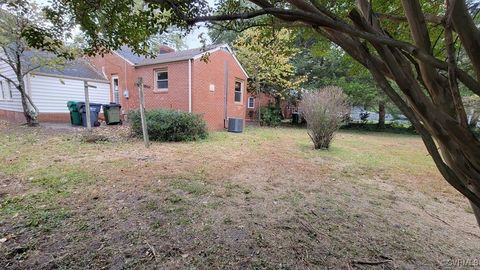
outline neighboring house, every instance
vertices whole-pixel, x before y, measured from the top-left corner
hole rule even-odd
[[[247,121],[258,121],[258,110],[262,107],[275,106],[275,98],[270,95],[263,93],[257,95],[253,94],[249,94],[247,98],[247,106],[246,117]],[[292,117],[292,113],[298,111],[298,106],[286,100],[280,101],[280,106],[282,114],[285,119],[289,119]]]
[[[131,110],[139,108],[138,89],[136,82],[139,77],[143,77],[145,102],[146,109],[162,108],[178,110],[201,114],[210,130],[220,130],[226,127],[228,118],[245,118],[248,94],[246,89],[248,76],[236,58],[228,45],[214,45],[201,48],[179,51],[174,51],[162,45],[158,56],[154,58],[147,58],[134,54],[127,46],[107,55],[90,58],[90,62],[107,77],[111,85],[111,100],[122,105],[122,110],[124,114]],[[209,58],[204,61],[205,55]]]
[[[29,92],[33,102],[38,108],[40,112],[39,117],[39,121],[58,122],[69,122],[70,118],[67,106],[67,101],[72,100],[81,101],[85,101],[84,88],[84,80],[88,81],[89,84],[98,88],[90,88],[89,92],[90,102],[95,103],[110,103],[110,88],[108,82],[105,77],[86,61],[82,59],[77,60],[67,62],[64,67],[56,69],[41,67],[29,73],[24,79],[27,91]],[[4,119],[15,122],[25,122],[20,94],[17,89],[6,80],[0,77],[0,119]],[[4,62],[0,61],[0,73],[17,82],[14,71]],[[34,52],[27,52],[24,61],[28,61]]]

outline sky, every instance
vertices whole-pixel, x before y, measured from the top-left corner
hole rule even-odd
[[[195,48],[200,47],[203,45],[200,43],[200,39],[197,37],[201,34],[204,33],[204,37],[206,37],[208,41],[207,43],[210,43],[211,41],[209,37],[208,36],[208,32],[206,27],[204,26],[199,27],[201,28],[196,29],[189,34],[188,34],[184,40],[185,43],[188,48]]]

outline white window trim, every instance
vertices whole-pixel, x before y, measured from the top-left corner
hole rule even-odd
[[[255,108],[255,98],[253,96],[249,96],[247,100],[247,108],[251,109]],[[253,106],[250,106],[250,99],[254,100],[253,101]]]
[[[155,84],[154,88],[154,92],[168,92],[168,87],[166,88],[157,88],[158,84],[158,73],[162,72],[166,72],[167,74],[167,78],[166,80],[168,85],[169,78],[168,77],[168,70],[169,69],[165,68],[154,69],[154,84]],[[165,81],[164,79],[163,81]]]
[[[5,94],[4,89],[5,85],[4,81],[0,81],[0,89],[1,93],[0,100],[5,101],[3,100],[7,100],[5,98]]]
[[[4,81],[0,81],[0,92],[1,92],[0,96],[0,100],[2,101],[6,101],[8,102],[13,101],[13,93],[11,87],[12,87],[10,82],[6,80],[2,80]]]
[[[112,101],[115,102],[116,102],[115,97],[115,89],[114,80],[116,79],[118,83],[118,90],[117,88],[118,93],[118,97],[119,105],[121,101],[120,90],[120,83],[119,76],[117,75],[112,75],[111,78],[112,94]]]
[[[244,81],[236,79],[235,81],[234,88],[234,102],[237,104],[242,104],[243,102],[244,85]],[[235,85],[238,81],[239,82],[241,86],[240,89],[240,101],[235,101]]]

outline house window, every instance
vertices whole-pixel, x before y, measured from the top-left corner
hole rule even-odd
[[[254,108],[254,102],[255,100],[253,96],[250,96],[248,99],[248,108]]]
[[[235,91],[234,101],[240,103],[242,102],[243,83],[244,82],[239,81],[235,81],[235,86],[234,93]]]
[[[0,81],[0,84],[1,96],[0,96],[3,101],[5,98],[5,86],[3,81]]]
[[[11,100],[12,98],[12,91],[11,87],[10,82],[4,81],[0,81],[0,98],[3,100]]]
[[[164,91],[168,90],[168,74],[167,70],[157,70],[156,72],[155,70],[156,84],[156,89],[159,90],[164,90]]]

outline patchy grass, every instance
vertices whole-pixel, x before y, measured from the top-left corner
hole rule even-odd
[[[6,239],[0,246],[0,269],[73,269],[96,268],[129,269],[159,268],[166,269],[213,269],[217,268],[248,269],[283,269],[366,268],[361,262],[384,262],[370,268],[387,269],[448,268],[447,260],[477,259],[480,234],[471,210],[465,200],[443,181],[418,136],[341,131],[329,151],[314,151],[304,128],[248,128],[241,134],[218,132],[199,142],[177,143],[154,143],[146,150],[140,141],[132,139],[119,139],[116,128],[111,127],[99,131],[110,142],[92,144],[84,141],[83,136],[70,132],[61,133],[44,128],[6,127],[0,131],[0,239]]]

